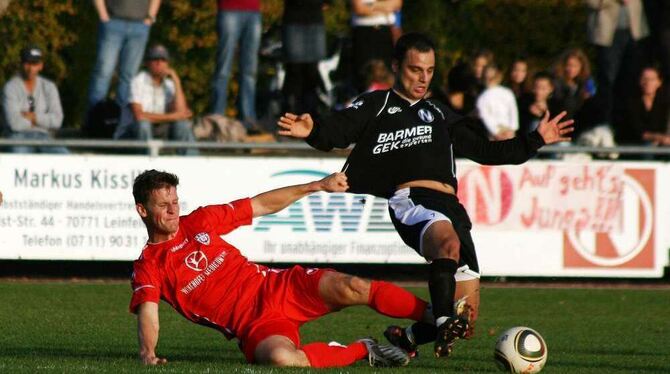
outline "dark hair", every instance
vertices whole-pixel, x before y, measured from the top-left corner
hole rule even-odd
[[[554,79],[555,79],[554,75],[549,72],[545,71],[541,71],[536,73],[533,75],[533,81],[535,81],[539,79],[544,79],[549,80],[553,87],[554,83]]]
[[[580,62],[581,66],[581,70],[579,74],[576,79],[577,83],[582,84],[586,82],[591,76],[591,69],[590,62],[586,54],[582,49],[578,48],[573,48],[567,50],[561,55],[558,63],[555,69],[555,73],[556,77],[560,80],[565,80],[565,74],[564,69],[566,64],[569,59],[574,58]]]
[[[179,184],[179,180],[176,175],[162,171],[153,170],[147,170],[143,172],[135,178],[133,186],[133,194],[136,204],[139,203],[144,205],[148,202],[150,194],[154,190],[170,187],[175,187]]]
[[[640,77],[645,70],[651,70],[655,72],[660,80],[663,81],[664,77],[661,68],[656,64],[647,64],[649,65],[644,65],[640,71]]]
[[[424,52],[435,51],[435,44],[427,35],[415,32],[411,32],[401,36],[396,43],[393,54],[393,59],[399,63],[403,61],[409,49],[414,49],[420,52]]]

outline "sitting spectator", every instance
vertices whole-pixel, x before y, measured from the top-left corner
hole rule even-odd
[[[571,118],[580,110],[585,101],[595,94],[595,85],[591,75],[590,64],[588,59],[582,50],[578,49],[570,49],[562,55],[555,69],[556,80],[554,86],[554,94],[557,100],[559,100],[564,110],[568,111],[568,117]]]
[[[524,94],[519,101],[520,125],[518,132],[520,134],[530,133],[536,129],[540,121],[547,111],[551,114],[558,114],[560,111],[560,104],[553,96],[554,86],[553,77],[550,73],[544,72],[538,72],[533,77],[532,92]]]
[[[496,65],[492,64],[484,68],[483,76],[486,86],[486,88],[479,97],[476,104],[479,116],[488,130],[490,139],[497,140],[503,140],[513,138],[519,127],[517,104],[513,92],[508,88],[501,85],[502,79],[502,72]]]
[[[394,77],[391,71],[387,67],[385,63],[381,60],[372,59],[368,62],[366,68],[367,73],[366,82],[367,87],[366,92],[369,92],[379,90],[388,90],[394,85]]]
[[[529,68],[528,61],[522,57],[517,57],[512,63],[505,80],[505,86],[512,90],[518,102],[524,95],[528,94],[532,91],[529,87],[530,80],[528,79],[529,75]]]
[[[114,139],[128,139],[151,140],[155,134],[172,140],[189,142],[194,141],[190,120],[192,113],[187,104],[179,77],[169,64],[169,55],[167,49],[161,45],[151,47],[146,57],[146,63],[147,71],[142,71],[132,79],[128,106],[122,108],[121,119],[114,135]],[[186,149],[178,149],[176,153],[184,155],[198,155],[197,149],[190,148]]]
[[[624,116],[618,125],[616,133],[618,142],[622,144],[637,145],[643,144],[664,145],[670,145],[670,138],[668,134],[668,113],[670,106],[670,101],[663,87],[663,82],[660,70],[654,67],[647,67],[642,70],[639,82],[639,92],[628,100]]]
[[[26,140],[51,140],[50,132],[62,127],[63,113],[57,86],[51,81],[42,77],[40,73],[44,67],[42,50],[35,45],[21,50],[21,67],[20,74],[16,75],[5,84],[3,91],[3,101],[4,117],[6,125],[5,131],[9,139]],[[65,147],[46,146],[21,146],[10,147],[10,151],[16,153],[69,153]]]

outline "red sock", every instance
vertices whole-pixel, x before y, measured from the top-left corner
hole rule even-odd
[[[317,368],[342,367],[350,365],[357,361],[367,357],[368,353],[365,344],[358,342],[353,343],[345,347],[337,345],[333,346],[320,342],[315,342],[300,347],[305,353],[310,363],[310,367]]]
[[[382,281],[372,281],[369,294],[368,305],[376,311],[384,315],[395,318],[405,318],[420,321],[427,306],[426,302],[418,298],[413,294],[406,290],[391,283]]]

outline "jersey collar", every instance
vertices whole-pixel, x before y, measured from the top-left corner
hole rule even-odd
[[[397,96],[409,104],[410,107],[414,106],[414,105],[423,100],[423,98],[418,100],[413,101],[405,96],[403,95],[394,88],[392,88],[391,91]]]

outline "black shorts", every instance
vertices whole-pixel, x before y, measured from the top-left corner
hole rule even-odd
[[[430,189],[417,187],[399,189],[389,200],[389,213],[396,230],[405,243],[423,256],[422,247],[422,239],[425,232],[432,223],[439,221],[449,221],[454,228],[461,243],[459,266],[456,276],[457,281],[476,279],[480,278],[480,273],[474,244],[470,232],[472,225],[466,211],[455,195],[444,193]]]

